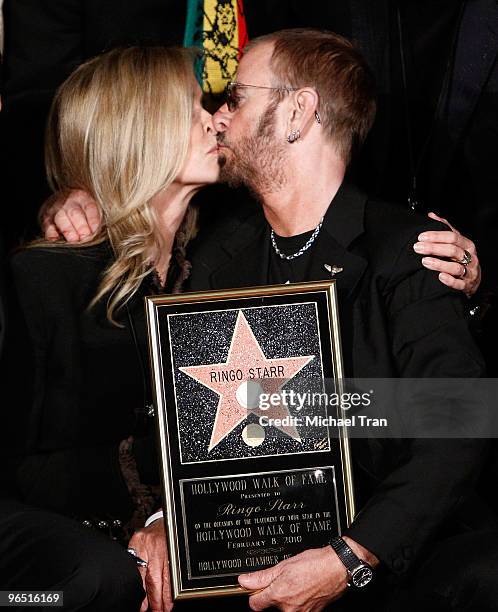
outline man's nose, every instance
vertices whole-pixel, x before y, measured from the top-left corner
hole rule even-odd
[[[213,123],[215,128],[217,132],[224,132],[229,128],[231,119],[231,114],[228,110],[226,103],[225,103],[214,113],[213,118]]]

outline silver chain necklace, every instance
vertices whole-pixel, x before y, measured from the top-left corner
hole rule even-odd
[[[323,224],[324,218],[322,217],[319,223],[308,240],[304,246],[295,253],[291,255],[286,255],[280,251],[276,243],[274,229],[271,230],[271,239],[272,245],[277,255],[282,259],[291,260],[301,256],[304,252],[308,250],[317,237]]]

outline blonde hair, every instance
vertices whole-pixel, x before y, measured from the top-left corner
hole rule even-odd
[[[109,239],[116,259],[105,271],[92,305],[107,295],[107,317],[111,322],[117,308],[126,304],[137,290],[141,282],[154,268],[149,256],[160,251],[156,218],[149,204],[153,196],[170,185],[183,167],[188,154],[195,84],[192,53],[185,49],[156,47],[132,47],[110,51],[79,66],[59,88],[52,105],[47,126],[45,151],[47,176],[52,190],[62,192],[74,189],[81,189],[91,194],[101,209],[103,216],[102,230],[89,246]],[[176,239],[176,248],[182,250],[195,232],[195,213],[190,208]]]

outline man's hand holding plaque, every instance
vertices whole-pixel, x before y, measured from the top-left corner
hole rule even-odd
[[[254,573],[244,574],[239,577],[239,583],[248,590],[256,591],[249,599],[251,610],[258,611],[274,606],[283,612],[318,612],[330,603],[340,598],[346,591],[350,578],[345,566],[330,546],[307,550],[281,562],[277,565]],[[346,536],[344,539],[357,556],[374,568],[379,562],[377,558],[363,547]]]

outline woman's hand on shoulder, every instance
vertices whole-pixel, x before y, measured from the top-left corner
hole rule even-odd
[[[41,227],[46,240],[53,241],[64,239],[68,242],[84,242],[94,237],[101,227],[101,212],[95,200],[86,192],[82,190],[73,190],[68,193],[55,194],[44,203],[40,212]]]
[[[439,272],[439,280],[444,284],[454,289],[463,291],[470,298],[477,290],[481,281],[481,269],[475,244],[469,239],[464,236],[445,219],[431,212],[429,217],[448,226],[449,231],[427,231],[420,234],[419,241],[413,247],[416,253],[423,255],[422,263],[426,268]]]

